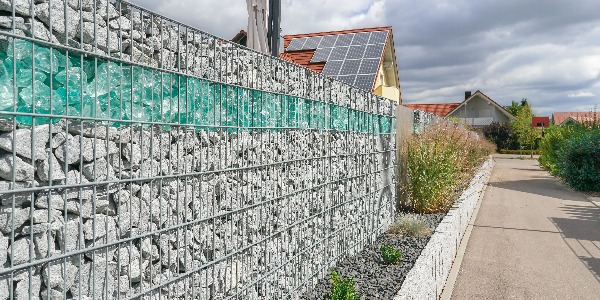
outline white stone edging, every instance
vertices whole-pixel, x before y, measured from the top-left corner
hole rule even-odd
[[[495,162],[491,155],[473,177],[467,188],[461,195],[438,226],[412,268],[408,273],[399,291],[393,299],[397,300],[406,299],[439,299],[449,274],[460,243],[479,200],[483,196]]]

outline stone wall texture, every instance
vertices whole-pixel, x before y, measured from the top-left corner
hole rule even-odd
[[[176,299],[291,299],[325,276],[340,258],[360,251],[387,227],[395,215],[395,103],[314,73],[299,66],[237,46],[128,3],[99,0],[0,0],[0,271],[0,299],[111,299],[115,298]]]

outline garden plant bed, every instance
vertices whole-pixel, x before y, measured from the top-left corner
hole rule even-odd
[[[357,291],[364,299],[391,299],[397,292],[400,288],[405,277],[412,267],[432,235],[417,237],[407,237],[384,233],[373,244],[368,246],[358,254],[347,258],[338,263],[335,268],[341,275],[346,277],[351,276],[355,278]],[[400,249],[403,253],[402,260],[398,265],[388,265],[383,262],[381,256],[380,247],[387,244]],[[329,279],[321,279],[314,288],[303,295],[302,299],[308,299],[321,300],[325,298],[331,290],[331,283]],[[445,213],[438,214],[432,214],[422,215],[420,218],[426,222],[432,233],[445,215]]]
[[[416,214],[400,212],[397,218],[413,216],[425,222],[431,233],[417,237],[397,235],[388,233],[381,234],[375,242],[356,255],[343,259],[334,268],[341,276],[354,278],[356,291],[363,299],[379,299],[430,298],[440,293],[455,255],[456,248],[470,219],[476,203],[482,194],[494,164],[491,156],[481,166],[475,175],[455,192],[457,201],[448,212],[433,214]],[[329,278],[322,278],[313,288],[302,295],[301,299],[326,299],[331,291],[332,284]],[[383,262],[380,248],[384,245],[390,245],[401,250],[403,254],[401,262],[395,265],[388,265]],[[419,281],[430,283],[431,287],[427,290],[420,289],[419,284],[414,284]],[[432,253],[436,253],[432,258]],[[431,274],[433,269],[435,274]],[[435,241],[431,240],[433,236]]]

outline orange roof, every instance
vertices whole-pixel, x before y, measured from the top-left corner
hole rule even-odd
[[[463,104],[469,101],[479,94],[484,97],[491,102],[497,107],[506,113],[509,118],[515,118],[512,114],[502,106],[497,103],[492,99],[483,93],[479,90],[478,90],[462,102],[456,103],[425,104],[403,104],[404,106],[414,110],[420,110],[428,112],[435,114],[439,116],[445,117],[457,109]]]
[[[552,114],[553,121],[555,125],[559,125],[569,118],[571,118],[576,121],[580,123],[585,122],[600,121],[600,112],[556,112]]]
[[[245,37],[243,36],[247,36],[247,32],[244,30],[239,30],[241,31],[237,33],[231,40],[231,41],[235,41],[239,39]]]
[[[419,110],[424,111],[443,117],[447,116],[451,112],[455,110],[462,103],[442,103],[440,104],[403,104],[404,106],[413,110]]]
[[[316,62],[311,63],[310,61],[315,51],[314,49],[312,50],[305,50],[290,52],[284,52],[279,54],[280,58],[300,65],[308,68],[316,72],[321,72],[325,66],[325,62]]]

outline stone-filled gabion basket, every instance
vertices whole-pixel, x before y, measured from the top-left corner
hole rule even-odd
[[[391,222],[395,213],[394,165],[395,161],[394,103],[294,65],[230,43],[123,1],[87,0],[0,0],[0,232],[0,299],[111,299],[115,298],[172,299],[293,299],[325,275],[336,261],[363,249]]]

